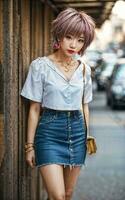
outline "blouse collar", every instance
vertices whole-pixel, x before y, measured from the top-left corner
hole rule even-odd
[[[44,56],[44,58],[46,61],[49,67],[55,71],[57,73],[64,79],[69,82],[71,81],[74,76],[77,72],[79,69],[80,71],[83,70],[83,64],[82,60],[77,60],[80,61],[80,63],[76,70],[74,72],[71,78],[70,79],[69,81],[64,74],[63,75],[63,71],[62,73],[58,68],[58,67],[51,59],[46,56]]]

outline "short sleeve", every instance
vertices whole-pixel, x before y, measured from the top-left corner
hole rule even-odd
[[[91,73],[91,69],[88,65],[84,65],[86,66],[85,71],[85,80],[84,95],[84,103],[90,103],[88,102],[92,101],[92,95],[93,97],[92,90],[92,84]]]
[[[22,96],[30,100],[36,101],[37,102],[42,102],[43,90],[43,75],[41,69],[42,66],[40,64],[37,58],[36,60],[32,61],[32,63],[30,65],[27,77],[21,92],[21,96]]]

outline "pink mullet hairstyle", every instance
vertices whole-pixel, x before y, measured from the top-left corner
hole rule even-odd
[[[93,19],[83,11],[77,11],[76,9],[72,8],[67,8],[59,13],[56,19],[52,21],[52,28],[53,42],[58,44],[59,40],[63,39],[65,36],[69,34],[75,37],[80,37],[82,33],[84,36],[84,45],[80,52],[80,55],[83,55],[87,47],[90,45],[94,38],[95,32],[95,24]]]

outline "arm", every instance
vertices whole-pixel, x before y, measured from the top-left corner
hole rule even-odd
[[[36,129],[38,122],[39,119],[41,106],[40,103],[34,102],[35,101],[30,101],[30,106],[28,118],[28,122],[27,137],[27,143],[34,143],[34,138]]]
[[[87,136],[89,136],[89,107],[87,103],[86,103],[82,105],[82,112],[84,108],[84,114],[87,128]]]
[[[35,156],[33,144],[30,143],[34,143],[34,138],[36,129],[38,122],[39,119],[41,106],[40,103],[34,102],[35,101],[30,101],[30,106],[28,118],[28,122],[27,137],[27,142],[28,152],[26,152],[26,160],[29,165],[33,168],[35,165]]]

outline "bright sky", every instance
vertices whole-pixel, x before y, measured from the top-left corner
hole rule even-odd
[[[124,19],[125,19],[125,1],[119,0],[118,0],[115,5],[112,11],[112,13],[117,15],[119,18]]]
[[[92,49],[94,47],[101,48],[103,49],[107,43],[113,40],[113,30],[114,32],[113,26],[114,26],[113,24],[114,22],[117,23],[120,21],[118,20],[122,21],[122,24],[125,20],[125,1],[119,0],[115,3],[115,6],[113,7],[112,14],[116,15],[115,16],[112,22],[112,17],[105,21],[101,28],[102,29],[97,29],[97,36],[98,40],[96,40],[96,42],[91,45]],[[115,36],[114,40],[118,41],[121,40],[122,34],[118,35],[120,36],[117,35],[117,39]],[[115,22],[114,20],[115,18]],[[123,27],[125,27],[124,25]],[[124,29],[125,31],[125,28]]]

